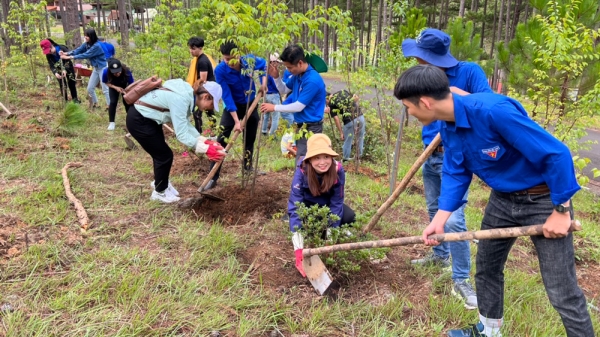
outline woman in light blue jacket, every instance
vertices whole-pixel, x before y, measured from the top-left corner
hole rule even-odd
[[[94,107],[98,107],[98,100],[95,92],[95,88],[100,82],[106,99],[107,107],[110,103],[108,86],[100,81],[103,69],[107,67],[107,61],[105,57],[104,51],[94,29],[89,28],[85,30],[84,35],[85,42],[79,47],[72,51],[66,53],[61,51],[61,58],[67,60],[84,59],[88,59],[93,68],[87,88],[88,94],[91,96]]]

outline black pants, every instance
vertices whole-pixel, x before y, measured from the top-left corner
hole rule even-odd
[[[118,102],[118,101],[120,94],[117,90],[114,89],[109,87],[109,93],[110,103],[108,109],[109,118],[109,122],[115,122],[116,113],[116,109]],[[126,113],[129,109],[130,105],[125,102],[124,98],[122,98],[122,102],[125,108]]]
[[[66,90],[67,89],[63,87],[63,81],[66,81],[67,85],[68,85],[72,100],[76,101],[78,100],[76,86],[75,76],[74,72],[67,69],[66,80],[65,78],[61,79],[57,79],[60,87],[61,93],[66,101],[68,101],[68,95]]]
[[[203,111],[196,110],[193,114],[195,125],[196,130],[202,135],[203,129],[202,127],[203,125],[202,117]],[[210,128],[214,128],[217,122],[214,110],[208,110],[207,109],[206,114],[209,120],[209,126]]]
[[[308,138],[306,132],[311,132],[315,134],[323,132],[323,125],[322,121],[315,123],[300,123],[296,124],[296,133],[302,132],[302,137],[296,140],[296,144],[297,150],[296,158],[306,155],[307,149],[307,142]]]
[[[146,118],[138,112],[135,106],[131,105],[128,110],[126,121],[127,128],[130,133],[138,142],[141,146],[153,159],[153,163],[155,186],[156,191],[161,192],[167,189],[168,185],[170,171],[173,161],[173,153],[171,149],[165,141],[162,125],[156,123],[156,121]]]
[[[257,106],[251,113],[248,119],[242,135],[241,136],[245,138],[244,149],[244,156],[243,161],[244,169],[251,169],[254,144],[256,138],[259,119]],[[222,115],[221,120],[221,125],[223,129],[222,133],[218,136],[217,141],[224,147],[228,146],[225,140],[229,138],[236,123],[230,113],[225,111]],[[238,118],[241,122],[245,115],[247,107],[246,104],[236,104]],[[214,176],[213,180],[217,181],[220,175],[221,166]],[[211,162],[211,170],[215,163]]]

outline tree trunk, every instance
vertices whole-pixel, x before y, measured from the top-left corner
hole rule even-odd
[[[106,15],[103,7],[102,10],[102,20],[104,27],[104,31],[106,35],[108,32],[108,28],[106,20]]]
[[[384,0],[379,0],[379,4],[377,14],[377,26],[375,43],[373,55],[373,59],[372,64],[376,66],[377,60],[377,56],[380,42],[382,41],[382,29],[383,31],[382,22],[382,18],[383,6]]]
[[[5,54],[6,56],[10,56],[10,47],[13,43],[9,36],[8,35],[5,29],[0,29],[0,36],[2,39],[4,43]],[[1,0],[2,14],[0,18],[2,23],[7,23],[8,16],[9,10],[10,0]]]
[[[125,0],[118,0],[119,25],[121,36],[121,45],[126,51],[129,45],[129,33],[128,14],[125,3]]]
[[[497,33],[498,39],[502,39],[502,30],[503,14],[504,2],[507,0],[501,0],[500,7],[500,9],[498,17],[498,31]],[[498,82],[498,62],[497,57],[495,61],[494,73],[492,79],[492,87],[495,92],[497,90]]]
[[[465,1],[467,0],[460,0],[459,9],[459,16],[460,18],[464,18],[465,10]],[[475,1],[476,0],[473,0],[473,4]]]
[[[366,60],[369,60],[370,53],[371,47],[371,40],[372,20],[372,10],[373,0],[369,0],[368,20],[367,35],[367,41]]]
[[[437,24],[437,29],[442,29],[442,24],[444,8],[445,1],[443,0],[441,0],[440,2],[439,17],[438,15],[439,20]]]
[[[511,32],[510,36],[511,40],[515,38],[516,30],[517,25],[518,25],[522,10],[522,0],[516,0],[516,2],[514,10],[513,20],[510,31]]]
[[[95,19],[96,25],[97,23],[97,29],[96,27],[97,34],[102,35],[101,23],[100,18],[101,20],[101,5],[99,0],[97,0],[96,5],[96,9],[97,15]]]
[[[510,6],[511,0],[506,0],[506,9],[505,28],[505,36],[504,40],[505,42],[505,46],[508,47],[508,44],[510,40],[510,28],[511,24],[510,19],[511,19],[510,12]]]
[[[323,53],[324,59],[327,64],[331,64],[329,62],[329,27],[327,23],[325,23],[323,29],[324,38],[323,43]],[[329,8],[329,1],[331,0],[325,0],[325,4],[324,4],[326,12]],[[325,16],[325,20],[329,20],[329,17],[327,13]]]
[[[484,0],[483,18],[482,23],[481,33],[480,42],[480,48],[483,48],[485,33],[486,18],[487,12],[487,8],[488,0]]]
[[[364,44],[364,38],[365,16],[365,1],[361,1],[362,6],[361,9],[362,14],[361,21],[359,37],[359,43],[360,47],[358,48],[359,50],[364,52],[366,50],[366,46]],[[364,53],[359,53],[359,67],[363,67],[365,63],[364,60]]]
[[[85,17],[83,13],[83,6],[82,1],[78,1],[79,7],[79,15],[81,22],[81,26],[84,31],[85,31],[86,28]]]
[[[494,10],[494,15],[492,31],[492,38],[490,52],[490,59],[493,58],[495,42],[496,34],[497,14],[498,1],[503,1],[501,0],[493,0],[495,1]]]
[[[82,40],[79,27],[79,23],[78,16],[79,12],[77,0],[64,0],[64,6],[61,17],[63,25],[63,29],[65,36],[66,43],[71,49],[82,44]]]

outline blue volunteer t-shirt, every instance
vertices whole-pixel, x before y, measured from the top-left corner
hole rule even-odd
[[[236,104],[244,104],[254,101],[256,89],[254,82],[249,72],[251,69],[248,59],[254,59],[254,71],[259,71],[259,79],[261,83],[266,71],[266,64],[265,59],[248,54],[248,55],[240,57],[239,61],[241,64],[241,71],[236,70],[228,66],[225,61],[221,61],[216,67],[214,71],[216,82],[222,87],[222,98],[225,108],[228,112],[237,111]],[[252,91],[248,94],[246,94],[249,88]]]
[[[471,62],[467,62],[461,61],[455,66],[444,70],[450,83],[450,86],[454,86],[467,92],[472,93],[493,93],[493,92],[488,83],[487,77],[482,69],[478,64]],[[441,125],[441,121],[437,121],[423,127],[422,132],[422,139],[425,146],[428,146],[440,130]]]
[[[495,191],[510,193],[525,190],[544,183],[549,187],[551,200],[555,204],[561,204],[569,200],[580,188],[577,182],[572,158],[569,149],[557,139],[528,117],[527,113],[520,103],[513,99],[499,94],[478,93],[465,96],[453,94],[455,122],[442,122],[440,131],[445,151],[443,166],[443,175],[438,209],[451,212],[456,210],[466,201],[462,199],[469,186],[474,173]]]
[[[268,75],[267,86],[267,94],[278,94],[279,92],[276,85],[275,81],[272,76]]]
[[[285,74],[283,80],[287,87],[292,90],[285,101],[281,104],[289,104],[298,101],[306,106],[302,111],[294,113],[294,121],[297,123],[313,123],[320,122],[323,118],[326,100],[326,89],[324,81],[317,71],[316,72],[309,64],[307,69],[303,74],[291,76],[286,81]]]

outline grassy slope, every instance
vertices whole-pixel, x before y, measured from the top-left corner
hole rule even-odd
[[[69,139],[69,150],[61,149],[50,129],[58,113],[56,90],[53,81],[49,86],[39,85],[35,90],[23,87],[1,100],[17,113],[29,117],[3,122],[0,137],[0,222],[16,218],[31,232],[39,233],[42,239],[14,258],[5,260],[0,270],[0,302],[13,304],[17,311],[1,316],[0,335],[15,336],[204,336],[216,329],[233,336],[276,336],[296,334],[314,336],[437,336],[445,330],[475,322],[477,311],[465,311],[460,303],[450,296],[449,274],[434,269],[418,268],[414,272],[431,284],[432,293],[417,300],[407,300],[413,289],[402,289],[400,274],[397,289],[376,303],[366,300],[377,294],[377,288],[354,300],[319,298],[306,288],[294,288],[282,293],[262,285],[260,273],[256,273],[253,266],[242,264],[237,256],[250,240],[263,238],[287,240],[285,229],[275,220],[269,220],[253,238],[238,234],[234,229],[200,222],[191,213],[149,202],[151,171],[150,160],[143,151],[126,151],[121,141],[124,114],[119,106],[116,132],[106,132],[106,117],[103,111],[90,114],[88,126]],[[560,320],[546,298],[529,240],[519,240],[510,258],[506,275],[506,336],[556,336],[564,334]],[[574,199],[586,231],[576,234],[580,270],[595,266],[600,256],[599,199],[583,192]],[[403,195],[390,212],[397,215],[381,222],[382,234],[389,238],[404,232],[418,235],[426,217],[423,197],[419,193]],[[359,175],[348,175],[348,201],[360,213],[374,212],[389,191],[384,183]],[[80,236],[74,212],[64,196],[59,170],[69,161],[82,161],[86,166],[70,172],[72,188],[92,216],[93,226],[86,236]],[[467,210],[468,226],[477,229],[488,194],[479,184],[474,184]],[[280,162],[276,142],[261,150],[263,167],[270,171],[287,165]],[[402,172],[406,172],[419,151],[419,143],[411,143],[403,149]],[[191,175],[173,175],[174,186],[188,186],[201,177]],[[384,172],[385,168],[379,163],[368,163],[374,171]],[[177,153],[183,148],[172,138],[170,143]],[[46,130],[36,133],[35,126],[46,126]],[[598,331],[598,314],[592,314]],[[422,185],[418,176],[415,185]]]

